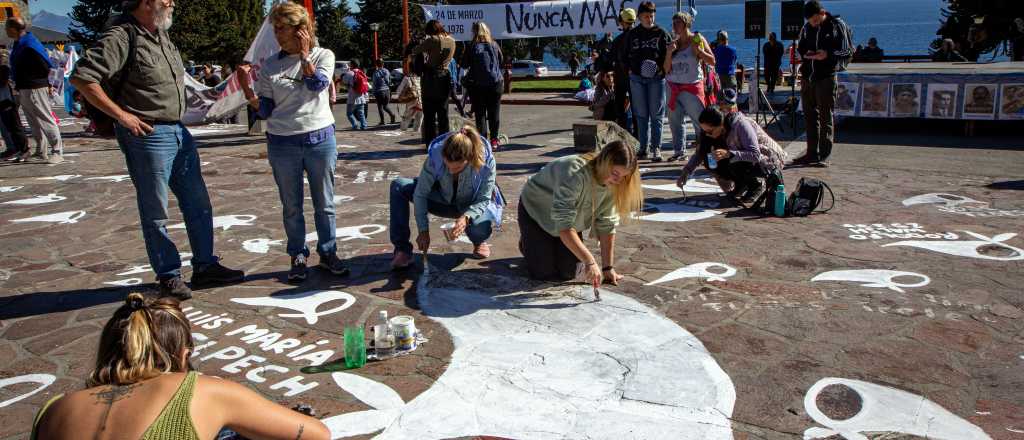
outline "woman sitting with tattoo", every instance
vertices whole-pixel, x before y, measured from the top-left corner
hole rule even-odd
[[[249,388],[230,381],[198,374],[188,363],[193,347],[189,322],[180,309],[178,300],[170,297],[146,300],[140,293],[132,293],[105,326],[101,334],[95,368],[87,381],[87,389],[54,397],[39,410],[33,426],[31,439],[111,439],[115,438],[152,439],[213,439],[226,427],[252,439],[330,439],[329,430],[320,421],[271,402]]]

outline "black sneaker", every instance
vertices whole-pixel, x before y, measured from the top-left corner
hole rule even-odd
[[[159,290],[160,297],[173,297],[182,301],[188,300],[192,298],[192,292],[179,275],[172,277],[158,280]]]
[[[288,274],[287,279],[290,282],[303,282],[307,277],[307,268],[306,257],[302,254],[293,255],[291,262],[291,267]]]
[[[240,270],[234,270],[225,267],[218,262],[213,262],[201,270],[194,270],[191,280],[192,287],[198,288],[217,284],[234,283],[241,282],[244,278],[244,272]]]
[[[19,150],[9,149],[7,150],[6,150],[2,153],[0,153],[0,160],[5,161],[13,158],[19,154]]]
[[[637,155],[637,159],[640,160],[646,160],[648,157],[648,152],[645,150],[641,150]]]
[[[668,158],[668,162],[674,162],[682,159],[685,157],[685,153],[681,152],[673,154],[671,157]]]
[[[337,276],[341,276],[343,277],[349,275],[350,271],[336,254],[331,254],[329,255],[321,255],[319,260],[318,267],[326,270]]]

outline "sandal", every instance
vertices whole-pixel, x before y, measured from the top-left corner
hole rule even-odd
[[[491,251],[490,247],[488,243],[484,242],[474,246],[473,257],[477,259],[486,259],[491,255]]]

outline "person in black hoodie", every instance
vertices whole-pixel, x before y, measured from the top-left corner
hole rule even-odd
[[[615,102],[618,107],[617,112],[617,123],[623,128],[630,132],[634,137],[638,137],[636,130],[638,125],[634,112],[631,111],[630,104],[629,90],[630,86],[628,57],[629,51],[626,45],[628,35],[636,20],[636,11],[631,8],[623,8],[619,16],[618,23],[622,32],[612,40],[612,57],[615,80]]]
[[[669,34],[655,23],[655,4],[650,1],[643,1],[638,8],[638,14],[641,25],[631,30],[627,35],[628,62],[630,77],[630,88],[632,99],[632,107],[638,121],[639,147],[638,159],[648,158],[648,147],[650,147],[652,161],[661,162],[660,152],[665,101],[666,80],[663,67],[670,38]]]
[[[804,6],[804,15],[807,21],[800,33],[797,52],[804,61],[800,68],[802,83],[801,97],[804,111],[807,130],[807,150],[804,155],[794,160],[793,164],[827,166],[826,160],[832,151],[834,134],[833,117],[836,95],[836,73],[845,69],[846,65],[852,57],[853,48],[850,43],[850,31],[847,25],[838,17],[827,12],[818,0],[810,0]]]

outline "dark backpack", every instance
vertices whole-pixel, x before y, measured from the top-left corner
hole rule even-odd
[[[361,95],[367,93],[369,89],[369,82],[367,77],[363,71],[359,69],[353,69],[353,78],[352,85],[353,89],[357,94]]]
[[[800,179],[795,189],[791,194],[786,204],[786,212],[787,216],[805,217],[811,214],[818,208],[822,201],[826,189],[831,197],[831,202],[830,207],[819,212],[826,212],[834,208],[835,202],[835,198],[833,193],[829,186],[824,182],[817,179],[804,177]]]
[[[502,83],[503,77],[501,71],[501,62],[494,48],[492,43],[478,43],[473,45],[471,57],[470,74],[472,75],[471,84],[475,87],[492,88]]]
[[[128,24],[121,25],[128,35],[128,52],[126,61],[119,71],[101,85],[104,91],[113,102],[120,105],[121,92],[124,87],[125,81],[135,63],[136,57],[136,32],[134,27]],[[114,124],[116,120],[85,99],[84,107],[87,114],[95,126],[94,134],[101,137],[111,138],[115,136]]]

